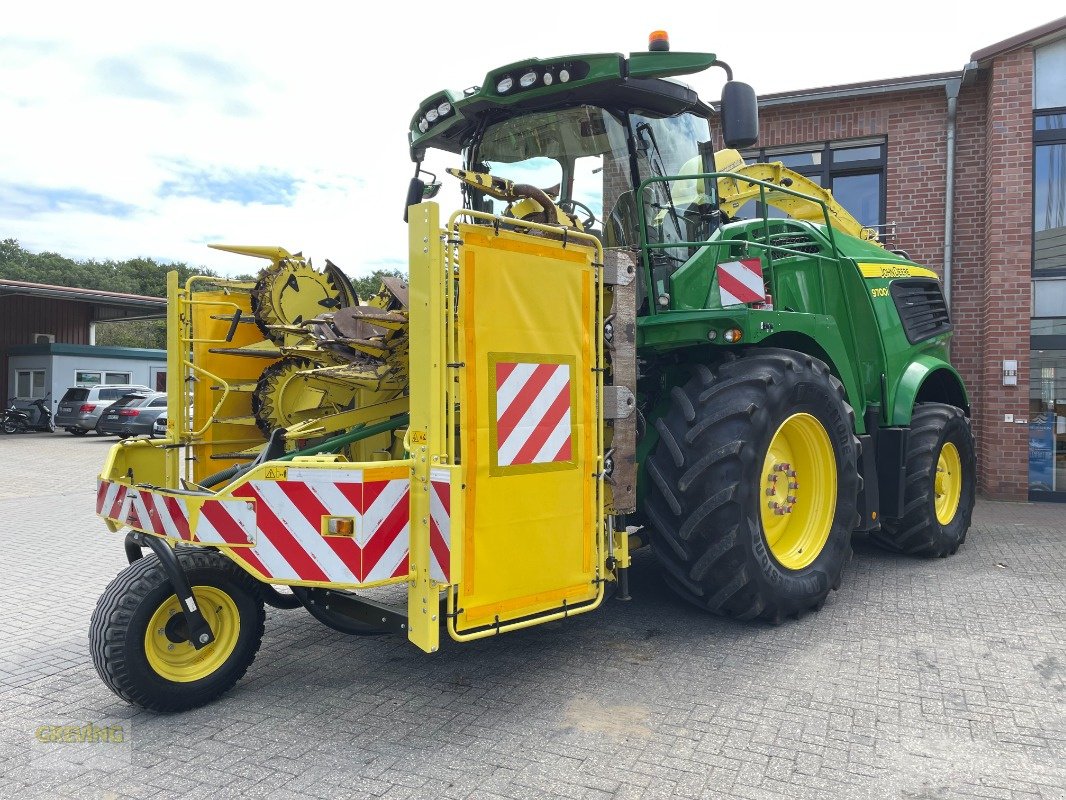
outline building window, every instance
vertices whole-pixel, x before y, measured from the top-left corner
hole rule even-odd
[[[1066,491],[1066,350],[1032,350],[1030,360],[1029,454],[1029,491],[1031,499],[1038,499],[1042,494]]]
[[[16,375],[16,399],[23,400],[32,400],[45,397],[45,370],[17,370]]]
[[[1035,49],[1034,61],[1034,79],[1033,108],[1040,109],[1066,107],[1066,38]]]
[[[1034,121],[1034,161],[1033,170],[1034,192],[1034,210],[1033,267],[1034,275],[1066,275],[1066,111],[1053,110],[1049,112],[1037,112]],[[1066,306],[1062,307],[1061,315],[1066,315]]]
[[[109,385],[127,385],[131,383],[131,372],[110,372],[78,370],[75,374],[75,386],[94,386],[102,384]]]
[[[1065,39],[1036,49],[1034,68],[1033,121],[1033,236],[1032,267],[1033,279],[1030,366],[1029,449],[1029,495],[1031,499],[1066,499],[1066,43]]]
[[[809,178],[819,185],[831,190],[839,203],[843,206],[865,227],[884,226],[886,154],[886,143],[884,139],[825,142],[820,144],[755,150],[743,153],[746,161],[769,162],[780,161],[787,167]],[[755,203],[740,210],[742,216],[760,211]],[[776,209],[766,209],[767,216],[780,217],[785,215]]]

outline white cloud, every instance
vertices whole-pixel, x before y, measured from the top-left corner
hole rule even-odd
[[[353,275],[406,258],[402,203],[412,168],[407,152],[407,125],[420,100],[442,88],[458,89],[481,82],[487,70],[525,57],[642,49],[648,30],[670,29],[675,49],[715,51],[761,93],[961,68],[972,51],[1057,16],[1050,4],[1014,3],[1007,30],[1001,16],[972,13],[973,4],[900,2],[872,8],[830,1],[814,11],[793,3],[765,3],[760,6],[628,3],[545,6],[398,4],[390,8],[337,3],[235,4],[189,2],[176,6],[113,3],[93,5],[57,3],[6,9],[0,40],[0,119],[4,120],[4,147],[0,148],[0,238],[14,237],[31,250],[52,250],[76,257],[115,258],[142,256],[199,263],[230,272],[250,270],[252,261],[204,248],[205,241],[276,244],[335,261]],[[94,214],[84,202],[34,210],[9,198],[28,189],[70,197],[105,197],[104,210],[134,206],[127,215]],[[219,198],[191,190],[243,179],[265,189],[264,202],[241,202],[235,183]],[[706,99],[716,99],[722,73],[715,71],[689,79]],[[287,205],[271,204],[278,186],[291,186]],[[456,158],[432,158],[428,165],[439,173]],[[160,186],[184,180],[187,191],[160,192]],[[455,203],[459,194],[448,183],[441,204]]]

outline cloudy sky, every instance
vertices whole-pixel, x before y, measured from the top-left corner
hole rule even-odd
[[[527,57],[644,49],[649,30],[666,28],[674,49],[715,51],[761,93],[963,68],[973,51],[1062,15],[1061,3],[1014,1],[995,13],[977,13],[973,2],[775,2],[739,5],[707,2],[475,3],[465,12],[459,4],[302,2],[189,3],[7,3],[0,29],[0,238],[15,238],[30,250],[101,259],[143,256],[205,265],[226,272],[248,271],[244,258],[205,249],[206,242],[279,245],[338,263],[354,276],[378,267],[404,266],[407,245],[401,207],[412,168],[406,145],[407,125],[420,100],[438,90],[480,84],[489,69]],[[722,72],[688,78],[705,99],[717,99]],[[430,168],[458,164],[437,158]],[[457,193],[441,193],[448,204]]]

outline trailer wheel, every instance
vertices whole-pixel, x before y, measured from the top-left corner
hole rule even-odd
[[[961,409],[949,405],[929,403],[915,406],[906,453],[904,505],[902,518],[884,520],[881,531],[871,534],[872,541],[891,551],[926,557],[944,557],[954,554],[965,540],[970,525],[976,494],[976,461],[974,439],[970,423]]]
[[[660,439],[647,465],[648,484],[645,514],[653,529],[652,544],[668,584],[683,598],[715,614],[744,620],[759,619],[774,623],[822,606],[830,590],[838,588],[851,552],[850,535],[856,523],[856,502],[859,485],[854,417],[841,385],[823,362],[795,351],[759,348],[711,367],[695,365],[695,375],[685,386],[672,389],[670,410],[655,422]]]
[[[113,580],[102,595],[93,614],[89,634],[91,655],[97,670],[106,685],[125,700],[153,711],[180,711],[202,706],[228,690],[244,675],[258,651],[264,631],[264,608],[254,580],[222,554],[196,548],[181,548],[175,553],[191,584],[196,601],[212,629],[215,641],[197,651],[188,640],[180,604],[156,556],[147,556],[132,563]]]

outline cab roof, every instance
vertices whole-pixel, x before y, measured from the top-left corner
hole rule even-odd
[[[421,161],[429,147],[459,153],[486,118],[496,121],[539,110],[568,107],[587,103],[609,108],[634,109],[667,116],[691,110],[708,115],[712,109],[701,101],[695,91],[681,83],[663,79],[703,71],[714,65],[718,59],[710,52],[633,52],[627,57],[619,53],[574,55],[548,59],[528,59],[503,66],[488,72],[482,84],[458,93],[447,90],[436,92],[421,103],[411,121],[409,135],[412,160]]]

